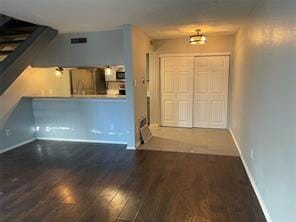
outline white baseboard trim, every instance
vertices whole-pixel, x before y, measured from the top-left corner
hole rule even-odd
[[[7,148],[0,150],[0,154],[5,152],[9,151],[18,147],[34,141],[37,139],[33,138],[28,140],[27,140],[23,142],[17,144]]]
[[[242,151],[240,147],[232,129],[230,127],[229,129],[230,133],[237,148],[241,159],[248,176],[249,179],[257,197],[259,201],[259,203],[262,209],[264,214],[267,221],[268,222],[272,222],[270,215],[262,197],[258,189],[254,178],[251,172],[248,167],[244,157],[242,154]]]
[[[137,142],[135,147],[131,146],[127,146],[127,148],[125,149],[130,150],[135,150],[141,145],[141,141],[139,141]]]
[[[52,138],[44,137],[36,137],[37,140],[45,140],[58,141],[75,142],[92,143],[98,143],[115,144],[119,144],[126,145],[126,143],[124,142],[117,141],[113,141],[107,140],[109,141],[101,140],[91,140],[75,139],[59,138],[54,138],[50,137]]]
[[[99,143],[114,144],[118,144],[127,145],[127,143],[125,142],[116,141],[94,140],[87,140],[75,139],[59,138],[37,137],[35,138],[38,140],[43,140],[58,141],[75,142],[95,143]],[[131,146],[127,146],[126,149],[129,150],[135,150],[141,145],[141,141],[138,141],[135,147]]]

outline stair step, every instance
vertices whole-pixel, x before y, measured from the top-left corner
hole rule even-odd
[[[19,44],[23,42],[23,40],[13,40],[11,41],[0,41],[0,46],[14,46]]]
[[[22,26],[10,28],[13,30],[16,31],[29,31],[32,32],[33,31],[38,27],[33,25],[31,26]]]
[[[8,55],[14,51],[12,50],[1,50],[0,53],[0,55]]]
[[[31,32],[29,32],[25,31],[27,32],[22,32],[6,33],[0,33],[1,37],[4,38],[23,38],[27,37],[33,33]]]

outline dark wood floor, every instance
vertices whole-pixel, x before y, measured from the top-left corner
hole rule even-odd
[[[264,217],[241,162],[238,157],[233,157],[206,155],[150,151],[126,151],[123,145],[113,145],[41,141],[36,141],[22,147],[0,155],[1,170],[0,193],[1,202],[0,221],[51,222],[60,221],[65,222],[70,221],[97,222],[112,221],[143,221],[147,222],[176,221],[218,222],[222,221],[245,222],[257,222],[265,221]]]

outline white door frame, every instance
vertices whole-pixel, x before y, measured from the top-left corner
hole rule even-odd
[[[159,58],[164,57],[186,57],[191,56],[195,57],[210,56],[231,56],[231,52],[223,52],[219,53],[178,53],[180,54],[176,53],[171,53],[159,54]]]
[[[164,57],[186,57],[191,56],[195,57],[210,56],[229,56],[229,76],[228,81],[227,100],[227,117],[226,121],[227,127],[225,128],[228,128],[228,117],[229,99],[228,100],[229,93],[229,89],[230,85],[229,83],[231,72],[231,52],[218,52],[216,53],[163,53],[158,55],[157,62],[158,64],[157,69],[158,81],[156,82],[157,86],[156,87],[158,91],[157,93],[158,97],[158,121],[157,126],[161,126],[161,100],[160,96],[161,78],[161,58]],[[155,125],[153,124],[152,124],[153,126]]]

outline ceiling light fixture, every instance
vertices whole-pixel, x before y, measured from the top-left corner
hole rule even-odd
[[[195,45],[203,45],[207,42],[207,38],[206,35],[202,34],[200,29],[198,29],[194,30],[198,33],[195,35],[190,36],[190,44]]]
[[[61,67],[57,67],[56,70],[55,74],[59,79],[63,74],[64,69]]]
[[[110,66],[106,66],[105,71],[105,75],[107,75],[108,76],[112,74],[112,68]]]

